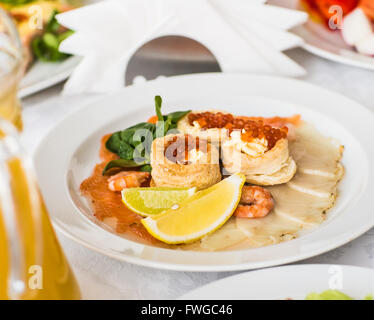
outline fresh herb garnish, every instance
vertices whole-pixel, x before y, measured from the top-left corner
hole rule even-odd
[[[61,42],[63,41],[72,34],[73,34],[73,30],[68,30],[62,27],[58,22],[55,17],[59,12],[55,9],[50,19],[46,25],[43,34],[35,37],[32,41],[31,46],[33,52],[38,59],[45,62],[56,62],[61,61],[65,59],[71,55],[63,53],[58,50]]]
[[[161,112],[162,100],[163,99],[159,96],[155,96],[155,105],[156,113],[158,120],[158,121],[162,121],[164,120]]]
[[[32,2],[36,1],[34,0],[0,0],[0,2],[15,6],[20,5],[26,4]]]
[[[190,112],[190,110],[173,112],[167,115],[162,115],[161,109],[162,103],[162,98],[159,96],[155,96],[155,109],[158,120],[156,124],[146,122],[142,122],[118,132],[113,133],[107,141],[105,146],[110,151],[118,155],[120,159],[110,161],[105,167],[102,174],[106,174],[111,168],[137,168],[141,171],[151,172],[150,157],[152,141],[157,137],[162,137],[168,134],[176,132],[177,124],[180,119]]]
[[[141,171],[149,171],[147,170],[142,170],[142,168],[150,165],[143,163],[143,164],[133,161],[135,160],[118,159],[117,160],[113,160],[108,163],[105,167],[103,173],[104,174],[108,171],[113,168],[139,168],[140,166]]]

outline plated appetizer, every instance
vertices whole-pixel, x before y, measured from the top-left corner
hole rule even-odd
[[[62,61],[69,56],[58,51],[59,44],[73,33],[72,31],[60,26],[55,18],[56,13],[64,12],[74,8],[81,1],[77,0],[66,1],[58,0],[0,0],[0,7],[6,10],[12,18],[18,30],[20,37],[25,49],[26,63],[29,67],[33,61],[37,60],[45,62],[57,62]]]
[[[311,14],[312,19],[325,23],[327,26],[331,18],[335,19],[336,13],[332,6],[338,6],[342,9],[343,17],[342,24],[339,29],[345,42],[350,46],[354,47],[361,54],[372,56],[374,55],[374,2],[371,0],[301,0],[301,2]]]
[[[198,111],[185,110],[163,115],[161,111],[162,100],[158,95],[155,99],[156,115],[148,120],[117,132],[106,135],[102,138],[100,153],[101,163],[96,165],[91,176],[82,182],[80,188],[82,193],[90,202],[94,216],[111,227],[118,234],[134,241],[161,247],[186,250],[215,251],[260,247],[296,238],[302,229],[315,227],[323,222],[329,209],[334,206],[338,191],[338,184],[345,173],[341,161],[344,148],[339,142],[318,132],[313,125],[307,123],[298,115],[285,118],[279,117],[263,118],[232,114],[228,112],[212,110]]]

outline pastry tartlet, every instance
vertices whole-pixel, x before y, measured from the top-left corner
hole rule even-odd
[[[157,186],[180,187],[195,187],[199,189],[203,189],[215,184],[221,180],[219,160],[219,152],[216,146],[204,139],[184,134],[172,134],[154,140],[152,144],[151,159],[152,173],[152,185]]]
[[[261,121],[255,121],[247,120],[241,130],[234,130],[230,133],[230,137],[222,143],[222,159],[223,165],[226,171],[231,174],[239,172],[245,175],[248,183],[267,186],[285,183],[292,179],[296,171],[297,166],[295,162],[289,154],[287,135],[287,128],[274,128],[268,125],[264,125]]]

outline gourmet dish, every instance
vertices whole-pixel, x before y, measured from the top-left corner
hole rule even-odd
[[[353,47],[360,53],[371,56],[374,55],[374,2],[371,0],[301,0],[302,3],[310,13],[313,20],[324,23],[330,30],[329,22],[334,22],[332,23],[338,27],[333,30],[336,31],[341,32],[344,40],[347,44]],[[337,11],[337,7],[341,8],[342,17],[339,16],[340,12]]]
[[[72,31],[60,26],[55,18],[56,13],[64,12],[69,10],[75,8],[80,1],[78,0],[63,1],[59,0],[0,0],[0,7],[6,10],[12,18],[17,28],[22,42],[25,48],[26,62],[29,67],[33,61],[37,60],[45,62],[57,62],[65,59],[69,56],[58,51],[58,47],[62,41],[72,34]]]
[[[214,251],[260,247],[293,239],[298,236],[300,230],[315,227],[323,222],[329,209],[333,207],[338,194],[338,185],[344,174],[344,169],[341,163],[344,148],[339,142],[320,133],[312,124],[304,121],[300,115],[267,118],[236,115],[224,111],[210,110],[198,111],[184,110],[163,115],[161,111],[162,98],[155,96],[156,114],[145,122],[136,124],[121,131],[107,134],[102,138],[100,152],[101,163],[96,165],[91,176],[82,182],[80,187],[82,195],[86,197],[96,218],[111,227],[117,233],[131,240],[160,247],[187,250]]]

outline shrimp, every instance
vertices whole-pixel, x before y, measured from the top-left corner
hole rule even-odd
[[[108,188],[112,191],[121,191],[125,188],[127,188],[140,187],[146,180],[150,178],[150,173],[148,172],[130,171],[124,171],[112,176],[108,179]]]
[[[243,186],[241,198],[238,206],[234,213],[234,216],[242,218],[258,218],[265,217],[274,207],[274,201],[272,196],[270,192],[262,187],[256,186]]]

